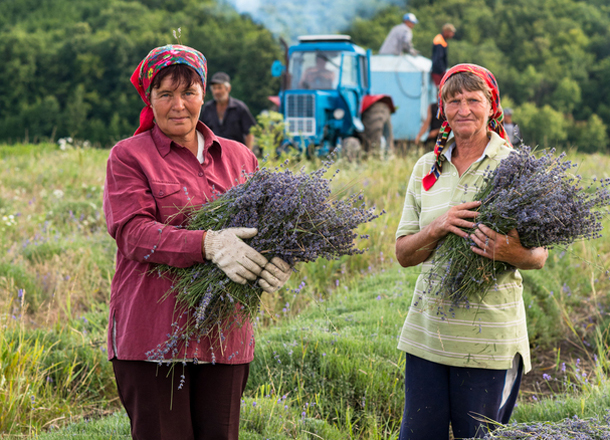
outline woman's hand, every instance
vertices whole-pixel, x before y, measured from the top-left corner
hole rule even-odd
[[[427,259],[434,249],[438,241],[450,233],[454,233],[461,237],[466,237],[469,235],[460,228],[472,228],[476,225],[469,220],[476,217],[479,214],[471,209],[477,209],[482,203],[478,201],[457,205],[451,208],[444,214],[440,216],[420,231],[414,234],[399,237],[396,242],[396,256],[399,263],[404,267],[414,266],[421,263]]]
[[[469,236],[462,228],[471,229],[476,225],[468,220],[476,218],[478,216],[478,212],[472,211],[481,205],[481,201],[474,201],[457,205],[452,207],[444,214],[436,218],[429,226],[431,236],[437,240],[441,239],[450,233],[453,233],[461,237],[466,238]]]
[[[209,230],[205,235],[204,242],[205,255],[206,259],[210,260],[215,264],[233,281],[240,284],[244,284],[249,280],[255,281],[269,261],[264,256],[242,241],[242,239],[254,237],[258,232],[256,228],[229,228],[218,231]]]
[[[256,228],[228,228],[218,231],[206,231],[203,244],[206,258],[214,263],[232,280],[240,284],[244,284],[249,280],[254,281],[260,276],[258,282],[261,288],[268,293],[272,293],[278,290],[286,283],[292,272],[291,267],[279,257],[273,257],[270,262],[260,253],[241,240],[254,237],[258,232]]]
[[[546,249],[538,247],[529,249],[524,247],[521,243],[516,229],[509,231],[507,235],[499,234],[488,227],[484,225],[479,225],[475,231],[470,237],[476,245],[471,247],[472,251],[481,256],[491,259],[508,263],[520,269],[541,269],[544,265],[549,252]]]
[[[261,273],[258,283],[261,288],[268,293],[272,293],[278,290],[286,283],[293,271],[289,264],[278,257],[273,257],[267,264]]]

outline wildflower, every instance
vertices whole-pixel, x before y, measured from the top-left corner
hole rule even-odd
[[[189,212],[189,222],[186,227],[191,230],[218,230],[234,227],[251,227],[259,229],[257,235],[245,241],[268,258],[279,257],[291,266],[299,262],[311,262],[321,258],[335,260],[346,255],[362,254],[364,250],[356,248],[356,239],[363,238],[354,231],[363,223],[370,222],[384,213],[375,214],[375,208],[367,208],[358,193],[341,199],[332,193],[329,180],[323,177],[330,166],[330,161],[311,173],[296,172],[286,169],[280,171],[263,168],[248,177],[245,183],[234,186],[208,203]],[[217,266],[207,263],[192,266],[188,268],[155,267],[174,279],[172,292],[176,294],[177,307],[182,311],[195,309],[195,318],[179,335],[182,341],[207,334],[220,323],[242,322],[234,317],[237,311],[239,318],[249,319],[259,313],[260,297],[262,290],[255,281],[242,285],[231,281]],[[304,280],[293,292],[298,295],[306,285]],[[190,198],[187,187],[182,187],[183,193]],[[287,303],[284,313],[289,312]]]
[[[571,169],[576,165],[565,159],[565,154],[554,157],[554,149],[537,159],[527,146],[519,150],[515,150],[485,177],[485,182],[474,198],[482,202],[477,219],[478,224],[483,224],[502,234],[506,234],[513,229],[517,230],[522,245],[528,248],[543,247],[567,246],[578,240],[587,240],[601,237],[602,221],[610,203],[610,179],[600,179],[596,190],[588,191],[581,186],[581,177],[571,175]],[[511,265],[480,256],[471,251],[471,240],[451,234],[436,249],[434,260],[434,270],[429,272],[429,282],[439,294],[451,299],[455,303],[464,302],[472,297],[482,299],[487,291],[495,285],[496,274],[515,269]],[[563,291],[569,294],[570,288],[564,284]],[[474,229],[465,232],[473,233]]]

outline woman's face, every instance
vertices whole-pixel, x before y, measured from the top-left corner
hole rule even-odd
[[[203,92],[202,85],[197,82],[189,86],[182,84],[174,83],[171,76],[166,76],[161,82],[159,87],[152,90],[150,99],[155,121],[163,133],[171,139],[179,143],[182,140],[189,139],[196,134],[196,127],[203,102]]]
[[[454,133],[455,138],[471,138],[482,134],[487,135],[487,124],[489,119],[492,115],[492,107],[490,102],[483,91],[462,91],[444,102],[444,112],[448,123]]]

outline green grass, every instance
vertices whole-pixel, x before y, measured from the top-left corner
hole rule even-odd
[[[279,326],[259,330],[256,356],[252,364],[248,390],[268,383],[277,395],[285,395],[298,406],[318,417],[331,420],[344,432],[365,438],[385,438],[396,431],[402,414],[404,354],[396,349],[397,341],[411,298],[417,275],[417,269],[401,270],[395,267],[378,275],[372,275],[346,286],[339,286],[331,298],[314,301],[308,309],[297,317],[282,321]]]
[[[260,396],[243,399],[241,409],[240,440],[288,440],[292,439],[307,440],[322,439],[329,440],[343,440],[344,437],[340,431],[325,421],[305,416],[297,409],[292,407],[280,398],[270,395],[262,395],[263,389]],[[125,412],[121,411],[99,419],[83,420],[70,424],[65,429],[51,429],[43,434],[27,437],[42,440],[64,440],[68,439],[89,440],[131,440],[129,420]]]
[[[101,207],[107,150],[79,149],[61,151],[54,144],[0,146],[0,422],[0,434],[10,438],[99,438],[128,438],[127,420],[121,413],[96,421],[97,416],[120,410],[110,366],[105,353],[107,310],[116,246],[106,232]],[[257,348],[243,410],[243,438],[357,438],[368,439],[395,438],[402,410],[403,355],[395,346],[409,303],[417,268],[402,270],[394,264],[394,234],[399,220],[410,171],[418,155],[412,154],[389,161],[371,160],[360,163],[336,163],[341,172],[333,181],[334,189],[349,193],[362,190],[368,203],[388,212],[373,223],[362,226],[361,232],[372,237],[358,244],[368,252],[338,261],[320,261],[301,266],[283,291],[265,297],[257,335]],[[528,376],[533,384],[522,396],[514,416],[515,421],[559,420],[563,417],[600,415],[609,406],[607,385],[610,308],[608,276],[604,274],[610,263],[610,241],[603,239],[588,244],[578,243],[566,250],[553,250],[543,271],[525,272],[525,301],[535,369]],[[571,154],[585,177],[608,177],[610,156]],[[316,162],[294,163],[294,167],[316,167]],[[554,377],[550,382],[542,379],[543,372]],[[67,424],[73,432],[60,430]]]

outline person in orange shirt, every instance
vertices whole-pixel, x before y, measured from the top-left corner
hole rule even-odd
[[[447,54],[447,49],[448,45],[447,40],[451,39],[455,35],[456,29],[452,24],[447,23],[443,25],[441,33],[435,36],[433,41],[431,77],[437,87],[439,86],[440,82],[448,67]]]

